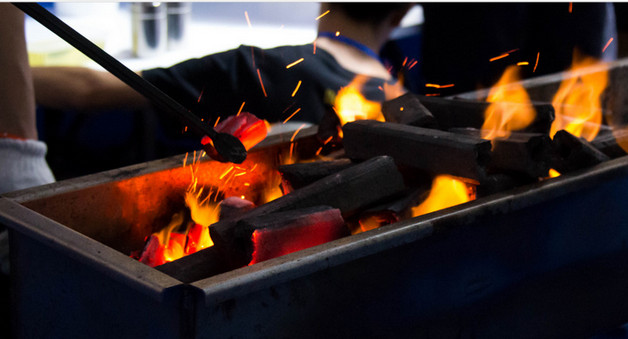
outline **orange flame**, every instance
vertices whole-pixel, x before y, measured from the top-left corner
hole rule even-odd
[[[534,120],[536,114],[533,108],[529,97],[523,86],[518,83],[519,77],[519,68],[515,66],[509,66],[504,73],[496,85],[492,87],[486,100],[492,103],[487,109],[485,113],[485,121],[482,127],[482,138],[491,140],[500,137],[507,138],[513,130],[518,130],[526,127]],[[508,103],[516,103],[525,105],[512,105]]]
[[[470,201],[476,198],[470,194],[467,185],[454,177],[447,175],[440,175],[435,177],[432,184],[432,188],[427,198],[419,205],[412,208],[412,215],[414,217],[429,213]]]
[[[381,104],[367,100],[360,92],[368,78],[359,74],[352,82],[345,87],[341,88],[336,97],[334,105],[335,110],[340,120],[342,125],[352,121],[369,119],[372,120],[384,121],[383,115],[381,112]]]
[[[593,140],[598,133],[602,122],[602,116],[600,96],[606,87],[608,80],[607,71],[586,72],[587,67],[599,63],[595,58],[582,56],[575,52],[572,66],[568,73],[568,77],[562,81],[558,90],[552,102],[555,110],[555,119],[551,127],[550,136],[563,129],[578,137],[582,137],[589,141]]]

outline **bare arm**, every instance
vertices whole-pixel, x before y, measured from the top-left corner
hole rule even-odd
[[[25,41],[24,24],[24,14],[10,3],[0,3],[0,46],[4,46],[0,55],[0,133],[8,133],[15,136],[31,139],[37,139],[37,134],[35,118],[35,103],[33,99],[33,88]]]
[[[128,108],[141,108],[148,107],[149,103],[147,99],[110,73],[83,67],[33,67],[32,72],[37,104],[47,107],[61,109],[75,109],[82,110]]]

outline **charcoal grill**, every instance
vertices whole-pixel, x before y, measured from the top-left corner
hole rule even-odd
[[[594,167],[480,199],[187,284],[129,257],[129,250],[137,249],[156,222],[165,218],[175,203],[173,194],[188,184],[179,156],[64,181],[4,195],[0,200],[0,223],[9,229],[11,252],[13,328],[17,337],[99,338],[354,337],[455,337],[468,336],[485,338],[524,337],[586,337],[628,322],[628,212],[624,202],[628,196],[628,157],[620,157]],[[604,101],[608,109],[624,114],[627,59],[610,65],[610,85]],[[251,151],[248,160],[262,163],[287,149],[289,136],[278,135]],[[534,100],[548,102],[561,75],[553,75],[524,82]],[[300,133],[301,143],[314,136],[316,128]],[[483,96],[482,91],[468,94],[469,99]],[[203,161],[201,166],[216,166],[214,161]]]

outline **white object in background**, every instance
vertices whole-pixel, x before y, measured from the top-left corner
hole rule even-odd
[[[166,5],[158,2],[137,2],[132,4],[132,24],[133,52],[136,57],[143,57],[157,55],[163,53],[166,49],[168,40],[167,37],[167,16]]]

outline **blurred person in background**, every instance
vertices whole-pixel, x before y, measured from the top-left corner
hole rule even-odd
[[[399,23],[412,5],[408,3],[322,3],[318,29],[319,35],[313,43],[299,46],[284,46],[268,49],[246,46],[196,59],[187,60],[168,68],[158,68],[139,72],[143,77],[197,115],[210,121],[237,113],[244,102],[244,110],[270,122],[281,122],[297,109],[302,108],[294,120],[318,123],[324,114],[323,104],[326,90],[337,92],[340,88],[348,85],[358,75],[364,75],[368,79],[361,90],[367,99],[382,102],[385,98],[380,86],[396,82],[379,59],[378,52],[387,40],[390,33]],[[34,67],[33,72],[37,103],[50,108],[88,110],[100,108],[131,107],[141,108],[149,105],[149,101],[109,73],[80,67]]]
[[[499,79],[507,66],[521,63],[520,72],[523,79],[561,72],[570,68],[575,51],[606,62],[617,59],[618,39],[614,3],[591,3],[445,3],[429,2],[421,4],[424,21],[411,41],[405,41],[404,44],[417,44],[421,46],[419,55],[410,55],[419,61],[414,69],[401,68],[407,88],[419,94],[434,94],[445,96],[468,92],[493,86]],[[406,55],[398,51],[390,54],[394,65],[401,64]],[[445,88],[426,87],[426,84],[445,85]],[[394,46],[388,46],[385,50],[390,51]],[[396,46],[403,50],[405,46]]]

